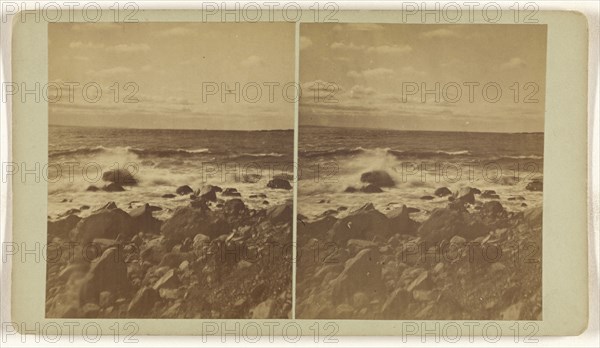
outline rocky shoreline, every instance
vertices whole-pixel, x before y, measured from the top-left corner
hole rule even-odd
[[[143,204],[126,211],[111,201],[83,217],[78,216],[81,210],[71,210],[59,217],[48,220],[48,247],[46,301],[47,317],[60,318],[291,318],[292,276],[292,201],[262,209],[250,209],[235,188],[224,188],[208,185],[194,192],[191,187],[183,185],[174,194],[190,196],[189,204],[176,209],[165,222],[152,216],[161,207]],[[106,186],[136,185],[130,176],[124,175],[113,175],[104,179],[111,182]],[[259,194],[267,198],[269,190],[292,188],[278,178]]]
[[[382,213],[370,203],[348,213],[341,209],[327,211],[314,220],[299,216],[298,227],[298,255],[296,297],[296,317],[302,319],[343,319],[504,320],[541,320],[542,300],[541,250],[542,246],[542,206],[529,208],[523,203],[521,212],[506,211],[496,193],[465,187],[453,193],[445,186],[432,191],[433,196],[448,197],[447,206],[429,211],[426,219],[420,223],[410,217],[420,209],[403,206]],[[394,185],[384,173],[365,174],[361,179],[369,185],[383,187]],[[541,191],[542,183],[537,180],[526,189]],[[367,192],[366,186],[355,191]]]

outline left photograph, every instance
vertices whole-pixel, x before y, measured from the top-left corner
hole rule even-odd
[[[48,168],[46,311],[47,318],[187,318],[255,319],[292,318],[292,243],[295,75],[295,25],[291,23],[53,23],[48,25]]]

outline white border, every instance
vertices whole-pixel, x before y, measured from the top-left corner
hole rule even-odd
[[[595,346],[599,345],[599,290],[598,273],[600,268],[598,244],[599,240],[599,191],[600,181],[598,160],[600,156],[599,145],[599,108],[600,104],[599,89],[600,82],[598,65],[599,57],[599,13],[600,1],[537,1],[540,10],[573,10],[581,12],[587,16],[589,24],[589,71],[588,102],[589,118],[588,122],[589,150],[588,158],[589,170],[588,176],[589,182],[588,200],[589,204],[589,260],[590,284],[589,323],[588,328],[581,336],[568,338],[552,337],[540,337],[537,345],[552,346],[572,346],[576,347]],[[435,337],[427,338],[424,343],[418,338],[410,338],[404,343],[400,337],[338,337],[340,343],[346,346],[396,346],[400,345],[421,346],[455,346],[441,339],[438,344]],[[11,80],[10,54],[11,50],[11,20],[0,23],[2,54],[0,65],[0,83]],[[0,163],[10,162],[10,101],[2,104],[0,110]],[[11,235],[5,232],[10,230],[10,196],[9,183],[0,181],[0,242],[10,242]],[[10,261],[2,264],[0,269],[1,289],[1,322],[9,321],[10,305]],[[364,1],[335,1],[341,9],[401,9],[402,2],[390,1],[369,2]],[[135,1],[142,9],[176,9],[201,8],[201,2],[177,1]],[[24,344],[20,336],[14,336],[14,340],[0,343],[1,347],[56,346],[42,340],[38,345],[33,337],[26,337]],[[222,345],[221,339],[217,337],[206,342],[199,338],[182,337],[177,339],[177,345],[183,347],[195,346]],[[148,346],[173,346],[173,338],[138,336],[139,345]],[[537,344],[519,342],[515,343],[513,338],[507,337],[493,345],[476,337],[471,345],[480,346],[532,346]],[[294,344],[275,338],[275,344],[290,346],[314,346],[313,338],[309,337]],[[63,346],[75,345],[80,347],[88,343],[77,338],[71,343],[65,339],[57,343]],[[96,344],[104,346],[117,346],[111,337],[106,337]],[[235,337],[225,339],[224,346],[230,346],[249,343],[244,341],[236,344]],[[513,5],[515,1],[495,1],[506,9]],[[308,9],[315,1],[295,1]],[[239,1],[239,3],[263,3],[259,1]],[[53,1],[58,4],[74,3],[69,1]],[[115,1],[103,2],[109,7]],[[453,1],[437,1],[442,5]],[[83,4],[93,1],[77,1]],[[421,5],[421,0],[413,2]],[[120,344],[128,347],[132,344]],[[461,345],[466,343],[461,339]],[[320,344],[327,346],[331,344]]]

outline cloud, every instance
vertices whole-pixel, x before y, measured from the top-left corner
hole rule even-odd
[[[146,44],[139,44],[132,43],[128,44],[120,44],[113,46],[111,46],[107,48],[109,51],[113,51],[121,53],[122,53],[145,52],[150,50],[150,46]]]
[[[367,87],[360,85],[356,85],[351,88],[349,93],[351,98],[361,98],[366,96],[370,96],[374,94],[375,94],[375,90],[371,87]]]
[[[372,52],[384,54],[393,53],[407,53],[412,51],[412,47],[408,45],[383,45],[381,46],[369,47],[367,51]]]
[[[374,31],[383,30],[384,28],[383,26],[378,24],[364,23],[352,23],[350,24],[338,24],[333,27],[334,32],[335,31],[345,31],[349,30],[364,31]]]
[[[307,37],[303,36],[301,36],[300,39],[300,49],[302,50],[307,48],[313,45],[313,43],[311,39]]]
[[[161,32],[158,36],[164,37],[181,36],[185,36],[190,35],[194,33],[194,31],[188,28],[182,27],[175,27],[168,29]]]
[[[108,69],[95,70],[91,70],[87,71],[87,74],[98,78],[103,78],[114,77],[122,75],[126,75],[131,73],[134,71],[133,70],[127,67],[119,66],[115,66],[117,67],[106,68]]]
[[[517,57],[513,57],[508,61],[500,65],[500,70],[510,70],[519,68],[523,68],[527,66],[527,63],[522,59]]]
[[[412,51],[412,47],[408,45],[389,45],[373,46],[357,45],[352,42],[348,44],[343,42],[333,42],[330,47],[335,50],[360,51],[365,51],[369,53],[386,54],[398,54],[407,53]]]
[[[241,62],[241,65],[248,68],[251,68],[259,66],[263,64],[263,61],[261,57],[254,55],[252,55],[248,57]]]
[[[79,41],[69,42],[69,47],[71,48],[78,49],[83,48],[87,49],[98,48],[103,48],[104,46],[103,44],[91,42],[92,41],[84,42]]]
[[[348,44],[341,42],[333,42],[330,47],[333,49],[340,50],[364,50],[368,47],[360,45],[362,46],[360,46],[356,45],[352,42]]]
[[[451,30],[444,28],[440,28],[442,29],[430,30],[432,31],[422,32],[421,37],[429,39],[450,38],[456,38],[460,36],[455,32]]]
[[[348,78],[349,77],[356,78],[368,78],[381,77],[388,76],[394,74],[394,71],[390,69],[384,68],[376,68],[372,69],[369,69],[359,72],[352,70],[347,73]]]

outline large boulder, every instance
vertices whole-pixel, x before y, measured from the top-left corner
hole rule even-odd
[[[395,183],[391,176],[386,172],[382,170],[376,170],[368,172],[362,174],[360,179],[362,183],[363,182],[375,185],[378,187],[394,187]]]
[[[457,235],[469,240],[488,234],[488,229],[481,222],[475,219],[470,219],[469,213],[464,213],[453,209],[445,208],[440,208],[432,211],[430,217],[419,227],[418,232],[423,241],[429,242],[437,244],[445,240],[449,241],[453,236]]]
[[[177,244],[187,238],[194,238],[197,234],[201,233],[213,239],[221,235],[231,233],[230,229],[226,221],[210,210],[198,209],[189,206],[177,208],[170,219],[164,222],[161,228],[161,233],[169,242]]]
[[[119,208],[113,209],[103,209],[95,212],[89,216],[81,220],[77,225],[73,232],[73,239],[80,242],[85,245],[97,238],[108,239],[115,239],[120,235],[127,237],[132,236],[136,232],[136,227],[134,221],[131,216]]]
[[[293,212],[292,205],[287,203],[271,207],[267,210],[267,217],[273,224],[284,223],[291,223],[292,221]]]
[[[202,199],[208,201],[216,202],[217,198],[216,193],[218,192],[222,192],[222,190],[220,187],[211,185],[206,185],[202,187],[202,189],[197,192],[196,195],[199,199]]]
[[[409,210],[407,206],[403,205],[402,207],[392,210],[385,214],[389,222],[390,233],[395,234],[395,233],[404,234],[411,234],[415,233],[416,229],[417,223],[409,218]]]
[[[371,203],[366,205],[352,212],[348,215],[335,223],[330,232],[330,236],[333,241],[344,244],[351,239],[362,239],[371,240],[375,238],[388,239],[390,235],[389,222],[385,215],[375,209]]]
[[[130,186],[137,185],[137,181],[133,175],[129,171],[125,169],[114,169],[103,173],[102,178],[103,181],[112,182],[121,185],[125,186],[129,185]]]
[[[82,286],[80,293],[80,302],[82,305],[86,303],[99,303],[99,294],[103,291],[109,291],[116,294],[127,292],[130,288],[127,271],[127,265],[125,262],[123,253],[119,247],[113,247],[104,251],[102,255],[91,263],[89,272]]]
[[[54,221],[48,221],[47,225],[48,233],[49,240],[54,237],[58,237],[66,240],[69,236],[71,231],[74,229],[81,219],[81,218],[76,215],[69,215],[65,217]]]
[[[363,292],[371,298],[382,296],[384,287],[381,277],[381,266],[379,262],[379,253],[374,249],[368,248],[361,251],[352,258],[346,261],[344,269],[333,282],[332,295],[333,302],[337,304],[351,297],[357,292]]]
[[[242,200],[238,198],[234,198],[229,200],[225,202],[223,208],[223,212],[228,216],[236,216],[242,213],[246,210],[246,207]]]
[[[474,193],[471,187],[462,187],[456,192],[455,192],[453,196],[454,200],[459,202],[463,204],[467,203],[472,204],[476,203],[475,202]]]
[[[152,213],[154,209],[147,203],[142,206],[140,206],[132,210],[129,214],[132,218],[136,231],[137,232],[141,231],[149,233],[157,233],[160,231],[161,221],[153,217]]]
[[[435,196],[442,197],[447,196],[452,194],[452,192],[446,187],[441,187],[437,189],[436,189],[434,193]]]
[[[293,188],[292,187],[288,180],[287,180],[280,178],[274,178],[267,183],[267,187],[273,189],[281,189],[290,190]]]
[[[193,193],[193,189],[189,186],[187,185],[182,185],[184,186],[179,186],[176,190],[176,194],[181,195],[185,195]]]

